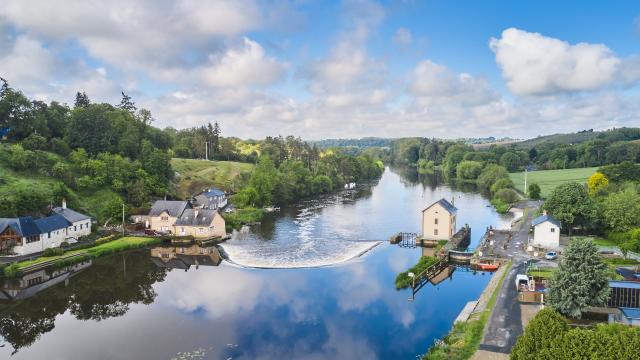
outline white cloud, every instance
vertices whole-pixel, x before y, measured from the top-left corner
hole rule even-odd
[[[410,46],[413,40],[411,32],[407,29],[402,27],[395,32],[394,37],[393,39],[396,44],[402,47]]]
[[[624,81],[638,81],[637,76],[629,76],[625,60],[618,58],[606,45],[596,44],[580,43],[573,45],[561,40],[513,28],[509,28],[503,31],[501,38],[491,38],[490,47],[494,53],[508,87],[514,93],[520,95],[546,95],[564,92],[591,91],[619,84]],[[637,62],[629,65],[637,66]]]

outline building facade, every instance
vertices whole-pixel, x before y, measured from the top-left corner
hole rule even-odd
[[[456,222],[457,208],[447,200],[443,198],[434,203],[422,211],[422,236],[424,239],[443,240],[448,240],[453,236],[456,231]]]
[[[177,236],[192,236],[197,239],[203,239],[217,237],[223,237],[226,235],[225,222],[224,218],[219,213],[217,210],[205,209],[186,209],[180,217],[176,221],[173,226],[173,233]]]
[[[196,207],[204,209],[209,209],[214,210],[222,208],[227,205],[228,201],[225,192],[219,189],[215,188],[211,188],[205,190],[201,193],[195,196]]]
[[[532,220],[532,226],[534,230],[532,245],[548,249],[558,250],[560,247],[560,235],[561,223],[549,215],[545,214]]]
[[[188,201],[175,201],[159,200],[154,203],[148,215],[149,228],[155,231],[169,233],[173,232],[173,225],[186,209],[190,208]]]

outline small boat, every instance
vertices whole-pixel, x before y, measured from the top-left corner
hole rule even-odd
[[[494,271],[498,269],[499,267],[499,265],[495,264],[486,264],[480,263],[476,265],[482,270],[489,271]]]

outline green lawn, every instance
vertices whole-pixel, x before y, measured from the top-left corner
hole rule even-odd
[[[599,246],[611,247],[615,247],[618,246],[616,243],[611,240],[605,238],[597,237],[589,237],[584,236],[580,237],[572,237],[571,240],[572,242],[574,239],[581,238],[587,238],[591,240],[595,244]]]
[[[92,254],[98,256],[124,250],[157,244],[163,241],[161,238],[138,237],[128,236],[130,237],[124,237],[96,246],[84,249],[67,251],[62,255],[46,257],[45,256],[30,260],[17,263],[21,269],[25,268],[29,266],[53,260],[57,260],[66,258],[72,255],[85,254]]]
[[[179,174],[174,181],[174,186],[178,195],[185,198],[201,191],[206,187],[215,186],[227,190],[237,190],[239,176],[242,174],[248,174],[253,170],[254,164],[229,161],[212,161],[175,158],[171,160],[172,169]]]
[[[570,182],[586,183],[587,179],[597,170],[597,166],[590,168],[563,169],[557,170],[547,170],[528,172],[527,177],[527,185],[534,183],[538,184],[541,188],[542,197],[548,197],[554,188],[559,185]],[[511,173],[510,176],[517,190],[523,192],[524,188],[524,172],[520,172],[518,173]]]

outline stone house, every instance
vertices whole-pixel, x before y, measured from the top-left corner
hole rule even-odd
[[[457,208],[446,199],[442,198],[423,210],[422,213],[422,239],[443,240],[448,240],[453,236],[456,231],[456,220]]]

